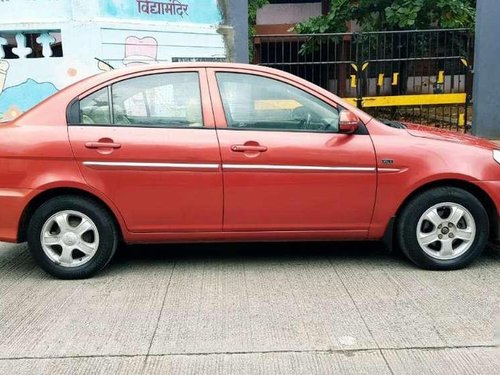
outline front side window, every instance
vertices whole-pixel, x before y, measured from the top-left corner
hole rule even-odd
[[[119,82],[96,92],[81,100],[80,105],[80,122],[84,124],[159,127],[203,127],[203,121],[201,100],[198,73],[185,72],[187,73],[165,73],[133,78]],[[110,96],[113,100],[110,106],[109,100]]]
[[[339,116],[339,111],[321,100],[302,90],[286,83],[268,78],[249,74],[231,73],[217,73],[217,79],[229,129],[230,128],[250,129],[259,130],[325,132],[338,132]]]

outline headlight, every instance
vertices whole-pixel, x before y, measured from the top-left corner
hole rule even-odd
[[[493,157],[496,162],[500,164],[500,150],[494,150],[493,153]]]

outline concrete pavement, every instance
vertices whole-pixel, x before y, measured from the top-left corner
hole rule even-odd
[[[25,245],[0,244],[0,374],[111,374],[115,373],[184,374],[481,374],[500,374],[500,350],[494,344],[495,318],[500,315],[500,250],[490,249],[471,268],[453,272],[431,272],[418,269],[400,257],[387,255],[380,246],[373,244],[300,243],[296,244],[247,244],[183,245],[128,247],[121,249],[116,260],[103,272],[93,279],[81,281],[61,281],[44,274],[32,261]]]

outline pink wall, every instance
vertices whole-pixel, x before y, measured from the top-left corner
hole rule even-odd
[[[257,17],[257,25],[293,24],[304,21],[312,17],[321,15],[321,3],[300,3],[296,4],[269,4],[258,10]]]

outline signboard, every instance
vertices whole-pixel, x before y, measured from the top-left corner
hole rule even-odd
[[[217,0],[100,0],[102,16],[115,18],[128,19],[134,19],[151,21],[176,22],[182,22],[204,24],[217,24],[221,22],[221,15],[217,4]]]

